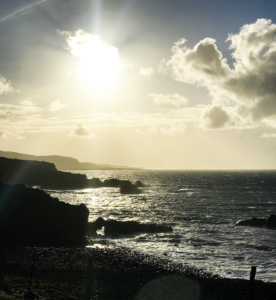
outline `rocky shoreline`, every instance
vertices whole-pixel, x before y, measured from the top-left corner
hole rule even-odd
[[[203,299],[223,300],[231,299],[244,300],[248,299],[263,300],[271,300],[276,298],[276,283],[266,283],[256,280],[252,286],[248,280],[223,279],[204,271],[192,268],[182,264],[170,262],[165,258],[147,255],[123,248],[116,248],[100,245],[94,248],[76,247],[14,247],[1,245],[0,250],[0,274],[2,283],[19,299],[29,291],[32,262],[35,254],[35,259],[33,277],[31,285],[31,291],[39,296],[39,299],[57,300],[66,299],[85,299],[88,274],[87,268],[89,258],[91,262],[90,278],[91,288],[91,299],[115,300],[148,299]]]
[[[119,188],[124,187],[121,193],[139,193],[142,191],[137,188],[145,186],[139,181],[133,183],[128,180],[111,179],[107,179],[102,182],[100,179],[96,178],[89,179],[83,174],[58,171],[54,164],[45,162],[24,160],[15,159],[11,159],[0,157],[0,178],[3,183],[12,185],[17,184],[23,184],[29,187],[39,187],[42,189],[51,189],[60,190],[93,188],[108,187],[114,187]]]

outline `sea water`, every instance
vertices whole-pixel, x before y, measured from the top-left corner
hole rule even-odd
[[[254,217],[267,218],[272,214],[276,214],[276,171],[150,171],[144,170],[134,171],[106,171],[80,171],[76,173],[86,174],[89,179],[95,177],[103,180],[113,178],[133,181],[140,180],[146,185],[140,195],[121,195],[118,188],[101,188],[80,190],[48,191],[51,195],[71,204],[86,204],[90,212],[90,221],[94,221],[98,216],[122,221],[133,220],[145,223],[160,223],[169,225],[173,227],[173,233],[114,235],[99,235],[96,240],[105,240],[106,243],[164,257],[229,278],[240,278],[249,279],[251,266],[257,266],[256,279],[272,282],[276,282],[276,230],[244,226],[234,226],[238,220],[250,219]]]

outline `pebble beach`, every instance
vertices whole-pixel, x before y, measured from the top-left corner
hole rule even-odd
[[[3,291],[3,284],[13,294],[16,299],[23,299],[25,294],[30,291],[35,294],[41,299],[47,300],[72,299],[86,299],[90,292],[90,299],[114,300],[171,299],[190,299],[197,300],[210,299],[225,300],[229,299],[244,300],[248,299],[263,300],[276,299],[276,283],[267,283],[260,281],[255,281],[252,285],[249,280],[233,279],[224,279],[202,270],[189,267],[184,264],[170,262],[164,257],[151,256],[124,248],[117,248],[99,244],[89,247],[32,247],[0,246],[0,278]],[[90,267],[88,271],[88,260]]]

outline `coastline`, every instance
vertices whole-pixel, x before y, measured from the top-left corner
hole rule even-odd
[[[165,258],[147,255],[124,248],[117,248],[100,245],[91,247],[34,247],[0,246],[0,270],[1,279],[15,296],[19,299],[28,291],[30,280],[32,261],[35,252],[35,261],[31,291],[39,295],[41,299],[84,299],[87,282],[87,266],[89,257],[91,261],[91,299],[117,300],[146,299],[235,299],[240,300],[248,299],[263,300],[276,299],[276,283],[267,283],[260,281],[255,281],[253,287],[248,280],[220,278],[202,270],[189,267],[183,264],[170,262]]]

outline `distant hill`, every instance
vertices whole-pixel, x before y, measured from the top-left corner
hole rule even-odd
[[[1,151],[0,149],[0,157],[4,157],[6,158],[26,160],[41,161],[52,163],[55,165],[58,170],[137,170],[142,168],[135,168],[124,166],[116,166],[105,164],[99,164],[84,162],[79,162],[77,159],[69,157],[55,155],[45,156],[40,156],[24,154],[13,152],[5,151]]]

